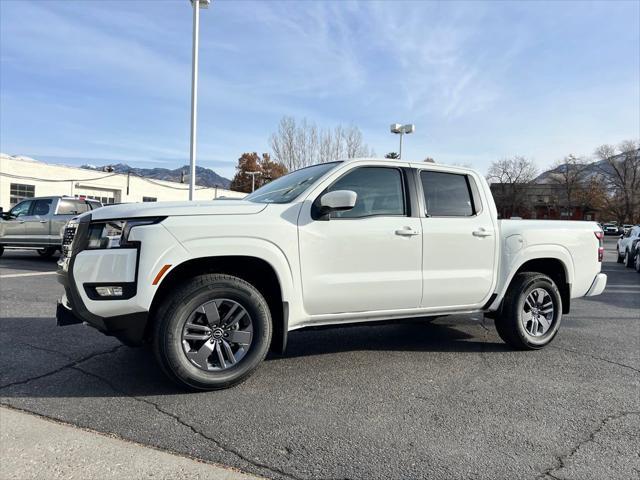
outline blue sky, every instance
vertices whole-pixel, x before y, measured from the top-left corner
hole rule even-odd
[[[366,141],[380,155],[397,149],[397,138],[387,132],[390,122],[415,122],[416,133],[406,138],[403,158],[421,160],[428,155],[441,162],[469,164],[485,172],[490,161],[517,154],[532,157],[541,168],[570,153],[590,155],[597,145],[640,137],[640,2],[391,2],[255,2],[214,0],[210,9],[202,12],[198,163],[231,177],[236,160],[243,151],[268,151],[268,140],[283,115],[305,118],[321,127],[355,124],[363,131]],[[125,162],[137,166],[177,167],[188,161],[192,9],[187,0],[55,1],[0,0],[0,151],[66,164]]]

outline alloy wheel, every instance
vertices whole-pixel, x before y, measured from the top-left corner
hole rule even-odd
[[[187,319],[182,330],[182,342],[183,350],[188,360],[198,368],[207,371],[221,371],[229,369],[242,360],[250,349],[253,335],[253,327],[252,320],[246,309],[239,302],[225,298],[208,301],[196,308]]]
[[[525,329],[528,334],[535,337],[539,337],[545,334],[550,328],[553,322],[554,316],[554,303],[550,294],[544,288],[536,288],[530,292],[524,302],[522,316],[522,322]]]

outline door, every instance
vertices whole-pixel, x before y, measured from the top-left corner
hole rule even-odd
[[[398,167],[355,167],[343,175],[313,199],[316,206],[324,192],[336,190],[351,190],[357,193],[356,205],[351,210],[332,213],[329,219],[315,218],[312,202],[305,202],[299,218],[299,239],[304,305],[307,312],[312,315],[418,308],[422,291],[421,280],[421,261],[422,249],[419,218],[410,216],[406,173]]]
[[[496,267],[497,232],[495,223],[488,208],[483,208],[483,200],[474,178],[469,175],[429,170],[421,170],[420,175],[420,183],[425,204],[425,216],[422,220],[423,234],[423,307],[478,307],[487,301],[492,289]]]
[[[32,205],[32,200],[24,200],[13,207],[4,218],[2,222],[2,240],[4,244],[17,243],[25,243],[25,222],[24,218],[28,215]]]
[[[53,198],[39,199],[33,201],[33,205],[29,214],[24,217],[25,235],[30,243],[41,245],[50,245],[50,221],[53,211]]]

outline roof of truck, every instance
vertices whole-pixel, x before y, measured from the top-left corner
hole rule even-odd
[[[409,165],[414,168],[430,168],[435,167],[434,170],[441,170],[454,171],[462,173],[468,173],[472,172],[477,173],[477,171],[472,168],[444,164],[438,163],[413,161],[409,160],[394,159],[371,157],[358,157],[354,158],[341,159],[340,162],[354,162],[361,161],[386,163],[393,162],[398,162],[398,164],[404,164],[404,166]]]

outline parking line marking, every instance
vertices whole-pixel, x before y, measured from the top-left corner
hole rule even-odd
[[[52,275],[58,273],[55,271],[51,272],[34,272],[26,273],[14,274],[0,275],[0,279],[9,278],[26,277],[31,276]]]
[[[640,288],[640,284],[608,284],[607,287],[616,288]]]

